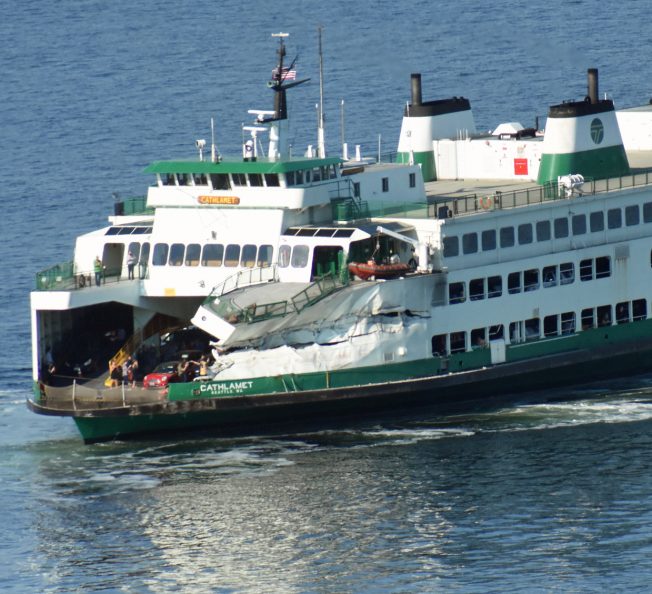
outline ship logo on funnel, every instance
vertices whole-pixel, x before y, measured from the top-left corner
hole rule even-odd
[[[592,120],[590,127],[590,131],[591,137],[595,144],[600,144],[604,137],[604,128],[603,124],[599,118],[596,118]]]

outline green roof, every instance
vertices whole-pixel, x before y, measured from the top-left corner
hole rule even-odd
[[[148,166],[143,172],[147,173],[156,173],[160,174],[173,173],[196,173],[200,174],[225,173],[256,173],[260,174],[279,173],[308,169],[342,163],[342,159],[338,157],[329,157],[325,158],[295,158],[278,161],[272,161],[266,158],[259,158],[255,161],[233,160],[225,160],[215,163],[208,161],[157,161]]]

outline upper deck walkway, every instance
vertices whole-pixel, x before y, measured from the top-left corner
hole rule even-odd
[[[434,217],[439,218],[447,218],[481,212],[526,206],[552,200],[567,199],[563,188],[559,188],[557,183],[551,183],[541,186],[532,181],[475,179],[462,179],[458,180],[441,180],[425,183],[425,189],[430,209],[434,209]],[[652,185],[652,151],[629,151],[627,154],[631,170],[631,175],[599,180],[587,179],[577,195],[590,195],[629,188]]]

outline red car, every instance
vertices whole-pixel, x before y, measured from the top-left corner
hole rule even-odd
[[[167,387],[169,383],[174,383],[179,381],[178,366],[180,361],[168,361],[159,364],[153,371],[145,376],[143,382],[143,386],[146,388],[163,388]]]

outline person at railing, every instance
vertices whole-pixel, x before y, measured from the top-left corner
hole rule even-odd
[[[103,268],[101,259],[100,259],[98,255],[95,259],[94,264],[95,284],[99,287],[101,283],[102,275]]]
[[[138,259],[131,250],[128,254],[127,264],[128,270],[128,279],[131,280],[135,279],[134,272],[134,268],[138,261]]]

